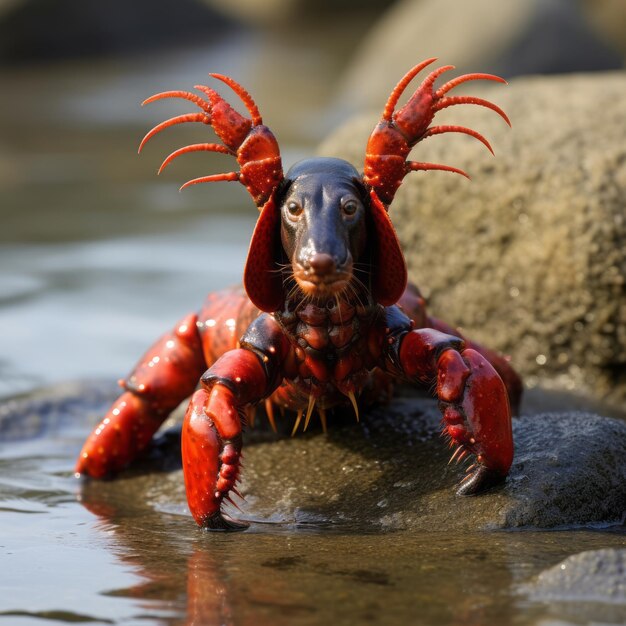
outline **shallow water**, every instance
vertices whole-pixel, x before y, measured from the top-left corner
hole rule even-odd
[[[314,511],[301,512],[291,521],[254,518],[248,532],[230,535],[208,534],[196,528],[186,508],[176,459],[171,467],[139,470],[117,481],[81,485],[72,474],[73,461],[90,426],[110,398],[110,386],[102,382],[81,399],[72,389],[59,400],[47,394],[21,405],[6,404],[0,422],[0,624],[15,625],[78,622],[134,624],[583,624],[597,619],[620,624],[620,608],[591,615],[574,605],[531,602],[517,586],[573,552],[625,544],[623,530],[587,529],[552,532],[411,533],[404,531],[374,533],[339,525]],[[235,74],[255,93],[289,92],[290,108],[276,98],[265,117],[276,119],[286,162],[294,162],[321,135],[328,120],[319,115],[327,90],[337,67],[331,50],[323,58],[294,47],[285,61],[285,48],[275,44],[263,48],[263,62],[277,70],[259,76],[254,38],[242,37],[213,47],[124,64],[80,64],[1,76],[4,91],[13,95],[0,102],[0,329],[0,395],[4,398],[71,379],[98,378],[109,381],[124,375],[152,340],[190,310],[196,309],[207,292],[239,281],[255,213],[244,190],[223,184],[175,193],[181,180],[229,166],[220,158],[183,161],[160,179],[153,177],[156,166],[171,149],[198,140],[196,132],[184,129],[154,143],[139,160],[135,154],[137,141],[151,124],[184,109],[179,106],[140,110],[136,103],[156,90],[195,84],[212,68]],[[307,80],[275,78],[299,63]]]
[[[185,507],[178,456],[166,438],[150,462],[114,481],[80,483],[72,474],[73,460],[90,424],[109,402],[113,390],[104,383],[62,391],[60,398],[45,393],[34,399],[9,403],[0,416],[0,551],[2,558],[0,609],[0,624],[89,621],[126,624],[409,624],[583,624],[600,619],[605,623],[623,623],[626,607],[569,603],[543,603],[528,598],[519,587],[545,568],[576,552],[607,547],[626,547],[623,529],[446,533],[433,529],[429,532],[370,532],[337,523],[315,508],[295,513],[295,520],[249,517],[252,526],[244,533],[210,534],[197,528]]]

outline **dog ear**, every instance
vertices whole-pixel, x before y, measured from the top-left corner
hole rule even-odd
[[[281,274],[278,270],[277,262],[280,252],[280,210],[277,204],[275,191],[263,206],[252,237],[244,271],[244,287],[249,298],[256,307],[265,312],[273,312],[281,309],[284,304],[284,295]]]
[[[386,209],[373,189],[370,193],[370,203],[373,228],[372,242],[370,242],[372,252],[371,275],[372,294],[375,301],[385,306],[390,306],[396,303],[403,294],[407,284],[407,266],[397,236]]]

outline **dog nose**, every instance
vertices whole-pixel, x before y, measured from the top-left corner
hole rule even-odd
[[[326,276],[335,272],[336,266],[334,259],[330,254],[324,253],[315,253],[309,260],[309,265],[317,276]]]

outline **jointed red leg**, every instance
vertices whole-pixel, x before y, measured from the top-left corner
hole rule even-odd
[[[428,384],[436,381],[436,388],[443,416],[444,432],[458,448],[452,458],[460,461],[470,454],[475,454],[476,461],[456,492],[463,495],[475,494],[503,480],[509,471],[513,456],[513,445],[510,409],[506,387],[487,359],[475,350],[465,347],[463,340],[427,327],[409,332],[402,338],[399,353],[400,362],[405,374],[410,378]]]
[[[436,318],[428,315],[425,300],[415,286],[409,283],[398,304],[413,321],[416,328],[432,328],[443,333],[462,339],[466,348],[470,348],[477,351],[486,358],[502,379],[507,389],[512,415],[518,414],[523,392],[523,386],[522,379],[509,362],[507,358],[501,354],[467,338],[459,330]]]
[[[133,461],[146,448],[154,434],[171,411],[193,392],[199,378],[206,367],[196,323],[196,315],[189,315],[178,323],[173,331],[160,338],[144,355],[138,365],[126,381],[120,381],[121,386],[126,390],[111,407],[104,418],[85,442],[77,461],[74,471],[96,478],[101,478],[119,471]]]
[[[213,530],[237,530],[246,526],[223,517],[220,509],[223,500],[228,498],[231,491],[235,491],[241,467],[242,426],[246,407],[255,404],[268,395],[268,377],[259,357],[251,350],[237,349],[225,353],[202,377],[202,388],[193,395],[184,420],[182,436],[182,450],[184,475],[189,508],[198,525]]]
[[[481,354],[493,367],[504,383],[508,394],[511,410],[513,415],[518,415],[523,392],[523,384],[521,378],[511,365],[505,356],[480,344],[469,339],[463,335],[456,329],[444,322],[433,317],[428,317],[427,326],[449,335],[457,336],[464,340],[466,348],[470,348]]]

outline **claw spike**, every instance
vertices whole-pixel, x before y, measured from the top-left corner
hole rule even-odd
[[[303,415],[303,410],[298,410],[296,419],[291,435],[291,437],[295,436],[296,433]]]
[[[481,98],[470,96],[453,96],[451,97],[443,97],[432,107],[435,112],[454,105],[463,104],[474,104],[488,108],[499,114],[510,127],[511,125],[510,120],[504,111],[500,107],[489,101]]]
[[[230,496],[231,495],[225,495],[224,498],[225,499],[240,512],[242,512],[242,511],[238,504],[234,502]]]
[[[315,398],[312,393],[309,396],[309,400],[306,414],[304,427],[303,430],[306,431],[308,427],[312,412],[316,402]]]
[[[450,172],[459,174],[469,179],[471,178],[465,171],[458,168],[453,167],[439,164],[418,162],[413,161],[409,161],[406,165],[408,171],[418,171],[437,170]]]
[[[426,138],[432,136],[448,132],[457,132],[469,135],[477,139],[485,145],[493,155],[494,152],[490,144],[485,137],[476,131],[462,126],[446,125],[441,125],[428,128],[422,138]]]
[[[238,172],[229,172],[231,173],[216,174],[203,177],[196,178],[188,181],[180,187],[179,192],[186,188],[192,185],[209,182],[228,181],[230,182],[239,181],[240,175]]]
[[[177,116],[169,119],[159,124],[152,129],[145,135],[140,144],[137,152],[140,153],[147,142],[155,135],[165,129],[173,125],[188,122],[202,122],[206,124],[210,124],[210,119],[205,113],[191,113]]]
[[[456,68],[452,65],[446,65],[448,66],[443,66],[431,72],[424,80],[418,89],[418,91],[425,91],[430,92],[434,83],[439,76],[445,72]]]
[[[192,102],[204,110],[208,115],[211,112],[210,103],[199,96],[190,92],[182,91],[167,91],[158,93],[144,100],[141,104],[141,107],[161,99],[179,97],[188,100]]]
[[[209,99],[210,107],[214,106],[215,102],[220,98],[219,94],[213,89],[207,86],[203,85],[194,85],[194,89],[196,89],[202,92],[207,95]]]
[[[461,461],[469,455],[469,451],[467,450],[463,450],[459,455],[456,460],[456,464],[458,465]]]
[[[441,86],[435,93],[435,97],[439,98],[458,85],[471,80],[490,80],[502,83],[507,84],[506,80],[498,76],[484,73],[473,73],[471,74],[467,74],[453,79]]]
[[[245,501],[245,498],[235,486],[231,487],[231,492],[232,492],[240,498]]]
[[[257,106],[250,94],[238,83],[230,77],[216,73],[211,73],[210,76],[219,80],[231,87],[235,93],[239,96],[250,113],[253,124],[255,126],[261,125],[263,122]]]
[[[464,483],[468,480],[473,477],[473,473],[467,473],[461,480],[459,483],[459,484],[463,484]]]
[[[464,450],[464,446],[460,445],[458,447],[453,454],[448,463],[448,465],[450,465],[460,453]]]
[[[421,71],[426,67],[436,61],[436,57],[426,60],[410,69],[398,83],[391,93],[385,106],[382,117],[386,121],[391,121],[397,102],[411,80]]]
[[[355,413],[356,421],[359,422],[359,410],[355,395],[353,391],[349,391],[348,394],[347,394],[350,400],[353,407]]]
[[[158,171],[158,175],[175,159],[180,156],[187,153],[199,151],[206,151],[219,152],[225,154],[232,154],[232,151],[220,144],[210,143],[204,143],[200,144],[192,144],[179,149],[171,153],[162,163]]]
[[[268,420],[273,431],[275,434],[277,431],[274,412],[273,404],[269,398],[265,402],[265,407]]]

